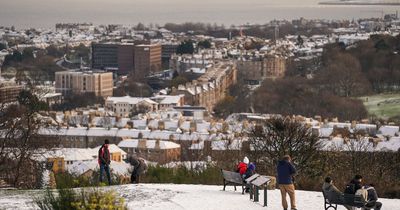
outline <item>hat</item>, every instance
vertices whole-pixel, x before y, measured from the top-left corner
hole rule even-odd
[[[244,157],[243,161],[245,164],[249,164],[249,159],[246,157]]]

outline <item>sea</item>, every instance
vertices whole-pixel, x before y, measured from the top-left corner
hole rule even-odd
[[[135,25],[140,22],[146,24],[157,24],[162,25],[168,22],[175,23],[196,22],[224,24],[226,26],[246,24],[262,24],[274,20],[289,20],[298,19],[302,17],[307,19],[354,20],[361,18],[381,17],[385,14],[400,12],[400,6],[329,5],[319,5],[317,0],[0,0],[0,26],[13,26],[20,29],[31,28],[54,28],[56,23],[78,23],[87,22],[95,24],[121,24],[129,26]]]

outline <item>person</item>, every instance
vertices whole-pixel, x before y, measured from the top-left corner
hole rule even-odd
[[[293,181],[293,177],[296,173],[296,169],[295,168],[291,162],[291,158],[289,155],[285,155],[279,162],[278,160],[277,170],[278,178],[278,182],[281,193],[282,205],[284,210],[288,210],[288,204],[286,198],[286,194],[289,194],[291,207],[291,210],[296,210],[295,193],[295,187]]]
[[[255,174],[255,164],[253,163],[249,163],[246,171],[244,175],[243,180],[245,180]],[[245,192],[249,192],[250,190],[250,185],[245,182],[247,181],[244,181],[246,184]]]
[[[107,138],[104,143],[100,148],[98,152],[98,161],[100,168],[100,182],[103,182],[103,172],[105,171],[109,185],[111,185],[110,165],[111,162],[110,153],[108,148],[109,142]]]
[[[378,200],[378,196],[373,184],[369,184],[364,186],[364,189],[366,189],[368,193],[367,194],[367,204],[366,204],[364,209],[369,209],[380,210],[382,206],[382,203],[377,201]]]
[[[129,163],[133,166],[133,168],[131,176],[131,181],[132,185],[134,183],[138,184],[140,181],[140,175],[142,175],[147,169],[147,165],[146,161],[142,158],[134,157],[135,156],[131,156],[128,158]]]
[[[345,189],[344,192],[346,194],[354,194],[360,189],[362,189],[362,181],[363,177],[360,175],[355,175],[353,179],[347,184]]]
[[[247,168],[247,166],[249,163],[249,159],[246,157],[244,157],[243,161],[238,164],[236,172],[240,173],[240,174],[243,179],[246,172]]]
[[[325,195],[328,199],[330,201],[340,199],[338,200],[343,200],[343,194],[333,183],[333,179],[332,181],[331,177],[326,177],[322,187],[322,189]],[[351,210],[352,208],[348,206],[345,206],[346,209]]]

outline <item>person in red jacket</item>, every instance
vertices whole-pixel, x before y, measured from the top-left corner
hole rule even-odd
[[[247,170],[247,165],[249,164],[249,160],[246,156],[243,160],[243,162],[240,162],[237,167],[237,172],[240,173],[241,176],[243,177],[245,174]]]
[[[109,141],[106,139],[104,144],[100,147],[98,154],[98,161],[100,168],[100,182],[102,182],[103,175],[103,171],[105,171],[107,176],[108,184],[111,185],[110,166],[111,161],[109,149],[108,150]]]

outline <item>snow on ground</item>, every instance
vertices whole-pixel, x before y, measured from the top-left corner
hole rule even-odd
[[[124,197],[129,209],[154,210],[158,209],[169,210],[218,210],[222,209],[233,210],[241,210],[245,209],[260,210],[264,209],[275,210],[282,210],[279,190],[268,190],[268,207],[262,207],[263,195],[262,191],[260,197],[260,202],[257,203],[250,201],[248,194],[243,195],[238,191],[234,191],[232,186],[228,186],[226,191],[222,191],[222,186],[196,185],[153,184],[140,184],[138,185],[126,185],[107,187],[101,188],[105,190],[114,190],[119,194]],[[36,195],[37,191],[8,191],[0,190],[0,209],[36,209],[32,203],[32,198],[28,195]],[[297,207],[300,210],[319,210],[323,209],[323,198],[321,192],[296,191]],[[396,210],[400,205],[400,199],[379,199],[383,204],[383,209]],[[340,205],[339,210],[346,209]]]

